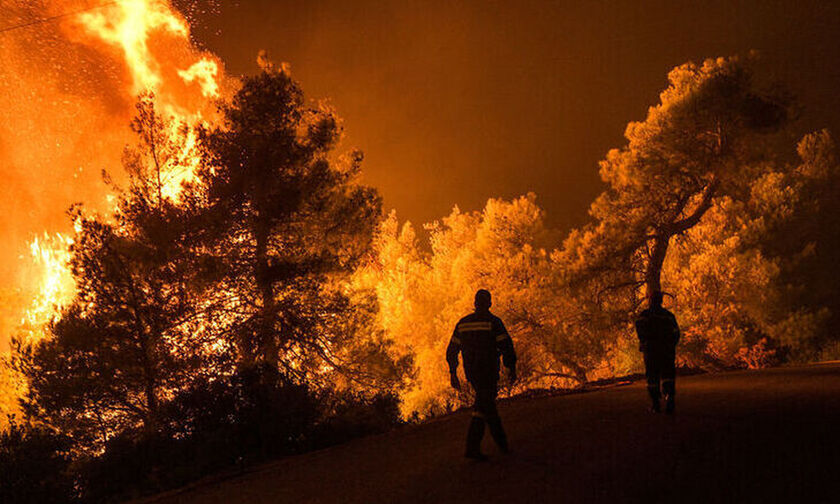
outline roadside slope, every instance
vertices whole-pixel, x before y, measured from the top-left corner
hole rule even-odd
[[[145,501],[163,504],[262,503],[419,503],[664,502],[840,502],[840,430],[840,363],[829,363],[812,366],[686,377],[678,380],[678,411],[672,416],[647,413],[643,383],[572,395],[512,401],[499,406],[514,453],[499,457],[487,435],[484,447],[494,457],[487,463],[472,463],[461,458],[468,413],[462,412],[426,424],[354,441],[340,446],[267,464],[245,475],[221,481],[208,482]]]

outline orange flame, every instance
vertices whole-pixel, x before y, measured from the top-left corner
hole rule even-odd
[[[192,65],[188,70],[179,70],[178,74],[185,82],[190,83],[196,81],[200,84],[203,95],[209,98],[217,98],[219,95],[219,87],[216,78],[218,74],[218,65],[214,62],[205,58]]]
[[[158,95],[161,108],[168,115],[185,118],[199,119],[203,116],[201,108],[210,109],[195,98],[218,98],[220,92],[219,65],[211,56],[190,54],[185,57],[181,54],[183,47],[190,47],[190,31],[188,23],[170,4],[168,0],[119,0],[111,6],[81,14],[78,19],[83,31],[119,51],[131,77],[130,92],[132,96],[151,91]],[[190,90],[179,92],[176,75],[187,88],[196,83],[200,91],[200,97],[190,95]]]
[[[73,243],[73,239],[58,233],[52,235],[45,233],[40,237],[36,237],[30,244],[30,258],[40,274],[37,292],[30,305],[24,312],[21,322],[21,326],[30,342],[38,341],[45,336],[44,326],[53,320],[58,313],[71,301],[75,293],[75,285],[70,270],[68,262],[70,258],[69,248]]]
[[[150,34],[157,30],[162,30],[183,38],[188,37],[189,31],[186,23],[175,14],[166,2],[152,0],[120,0],[111,8],[105,8],[97,12],[88,12],[80,14],[79,21],[89,30],[103,40],[121,49],[133,79],[132,93],[136,95],[147,90],[157,89],[161,82],[160,66],[150,52],[148,43]]]
[[[82,47],[96,55],[95,70],[103,74],[94,78],[95,84],[112,87],[97,90],[105,100],[119,95],[125,105],[117,109],[126,133],[116,135],[106,130],[107,138],[89,130],[64,143],[90,145],[90,152],[101,153],[102,159],[82,159],[75,162],[111,164],[122,149],[133,109],[132,104],[137,95],[146,92],[155,93],[157,109],[171,120],[169,131],[181,149],[178,166],[166,167],[164,195],[176,200],[183,182],[193,179],[197,165],[195,125],[215,120],[213,100],[232,90],[232,86],[214,56],[195,49],[190,40],[190,28],[186,19],[166,0],[119,0],[61,19],[59,27],[43,27],[63,34],[69,47]],[[36,292],[26,305],[18,307],[22,324],[19,330],[36,340],[43,337],[42,329],[74,296],[75,288],[67,263],[72,239],[66,234],[52,232],[40,234],[29,242],[29,265],[19,269],[30,272],[15,289],[21,293]],[[51,0],[46,3],[45,12],[53,15],[80,9],[77,1]],[[39,92],[55,95],[32,97],[40,103],[48,99],[52,105],[61,99],[60,87],[39,86]],[[18,134],[33,147],[28,152],[25,144],[18,149],[30,160],[38,156],[37,139]],[[61,201],[39,201],[39,204],[55,204],[63,210],[79,197],[71,195],[72,199]],[[109,68],[125,69],[117,80],[105,78]],[[34,118],[41,123],[63,121],[65,117],[47,116]],[[72,131],[71,127],[61,124],[51,128],[51,132]],[[87,107],[74,89],[70,94],[80,107]],[[106,194],[99,194],[109,207],[115,199]],[[19,76],[0,73],[0,79],[9,81]],[[49,177],[43,177],[44,185],[53,184]],[[25,107],[18,113],[30,115],[31,111]],[[83,169],[78,166],[64,168],[79,172]],[[6,112],[15,120],[16,109]],[[39,163],[47,165],[53,160],[45,159]],[[66,150],[59,147],[55,150],[63,155]],[[31,121],[33,117],[24,117],[20,121]],[[27,48],[23,51],[34,51],[38,48]],[[26,39],[21,35],[23,47]]]

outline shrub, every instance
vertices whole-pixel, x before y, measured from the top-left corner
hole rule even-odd
[[[70,472],[69,440],[65,437],[44,428],[16,423],[13,418],[9,418],[9,428],[0,434],[0,502],[22,504],[32,503],[45,504],[55,504],[73,502],[75,498],[74,482]]]

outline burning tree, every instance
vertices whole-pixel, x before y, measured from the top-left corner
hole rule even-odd
[[[79,447],[102,446],[111,436],[124,430],[140,427],[150,435],[160,430],[162,403],[191,382],[201,364],[201,339],[193,324],[198,316],[197,261],[190,245],[191,227],[187,208],[164,194],[167,176],[182,170],[189,159],[184,157],[182,135],[171,135],[165,122],[156,114],[151,96],[140,99],[137,118],[133,124],[140,140],[138,148],[125,151],[125,168],[129,175],[129,188],[117,192],[121,194],[112,219],[85,215],[79,206],[70,211],[78,229],[72,248],[70,265],[78,292],[72,304],[51,327],[52,337],[40,344],[28,347],[20,341],[20,364],[30,383],[26,404],[29,415],[74,436]]]
[[[61,273],[70,254],[73,282],[57,286],[59,293],[73,300],[69,307],[55,306],[54,290],[45,290],[44,316],[32,322],[47,328],[43,342],[18,340],[13,364],[29,383],[18,383],[19,374],[0,374],[8,395],[26,391],[26,419],[71,434],[74,455],[99,453],[103,471],[100,482],[117,492],[121,486],[155,486],[163,467],[178,466],[177,457],[166,458],[188,443],[204,444],[207,464],[195,463],[196,472],[260,452],[261,456],[320,446],[394,422],[394,395],[368,394],[396,381],[397,373],[377,333],[367,327],[376,307],[365,294],[351,291],[344,280],[366,249],[380,214],[378,193],[356,183],[361,153],[338,159],[332,152],[340,136],[340,121],[328,107],[309,105],[287,72],[269,68],[258,77],[246,78],[232,102],[229,94],[238,83],[226,77],[218,59],[192,47],[188,22],[165,0],[120,0],[66,16],[52,16],[60,2],[22,6],[28,18],[61,20],[39,25],[48,35],[33,38],[68,43],[53,50],[100,66],[78,70],[62,65],[55,85],[44,72],[32,72],[31,58],[16,58],[17,45],[31,47],[31,35],[0,51],[0,60],[15,62],[3,88],[51,99],[9,102],[5,108],[39,129],[1,128],[30,135],[12,143],[34,152],[31,130],[60,155],[18,156],[12,165],[36,174],[40,163],[51,169],[72,167],[73,178],[89,163],[112,165],[119,152],[106,146],[125,143],[131,98],[154,91],[158,107],[172,122],[157,115],[150,96],[142,97],[134,127],[140,148],[127,151],[123,161],[128,175],[126,190],[114,184],[117,206],[104,216],[74,208],[76,235],[54,246]],[[242,387],[244,371],[256,368],[291,379]],[[113,82],[100,80],[102,62],[115,69]],[[110,475],[119,464],[136,469],[122,479]],[[330,393],[349,382],[365,384],[348,392]],[[51,127],[60,123],[61,142],[53,140]],[[141,466],[157,475],[144,482]],[[194,125],[206,126],[200,144]],[[50,286],[66,277],[49,274]],[[214,107],[222,99],[220,126]],[[0,397],[11,404],[18,397]]]
[[[33,345],[18,340],[14,365],[29,381],[24,407],[28,419],[70,436],[73,453],[91,456],[85,467],[93,475],[84,490],[95,498],[132,488],[182,484],[184,473],[176,471],[161,482],[153,474],[179,462],[191,450],[199,450],[205,459],[190,470],[193,478],[213,467],[316,447],[392,425],[398,419],[394,394],[381,392],[400,378],[377,333],[366,328],[376,306],[346,283],[359,257],[369,248],[372,230],[380,215],[377,192],[353,183],[362,156],[334,162],[328,155],[339,135],[339,121],[330,110],[305,108],[300,90],[286,72],[267,71],[246,80],[236,97],[222,108],[227,120],[223,127],[207,130],[197,145],[191,130],[158,116],[151,96],[141,97],[133,126],[140,142],[123,156],[129,182],[125,189],[114,186],[119,197],[112,216],[90,215],[77,206],[70,211],[78,229],[69,252],[77,296],[50,327],[50,337]],[[200,164],[197,178],[181,176]],[[125,471],[123,478],[111,478],[112,471]]]

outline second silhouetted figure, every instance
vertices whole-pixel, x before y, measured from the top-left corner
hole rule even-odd
[[[465,376],[475,390],[475,400],[472,417],[467,436],[466,457],[481,460],[487,458],[480,452],[480,446],[484,433],[486,423],[493,438],[503,453],[508,451],[507,438],[495,405],[500,367],[500,355],[509,371],[512,384],[516,379],[516,356],[512,341],[502,321],[490,312],[491,302],[491,295],[489,291],[482,289],[475,293],[475,312],[462,318],[456,326],[447,349],[446,358],[449,365],[451,384],[455,389],[460,390],[460,382],[457,376],[458,358],[459,353],[463,355]]]
[[[650,297],[650,306],[641,313],[635,324],[637,333],[640,343],[640,350],[643,352],[648,391],[652,402],[651,408],[653,412],[660,412],[660,395],[664,392],[666,403],[666,412],[670,413],[674,411],[675,403],[675,350],[680,337],[680,331],[675,316],[662,306],[663,298],[663,293],[655,290]]]

